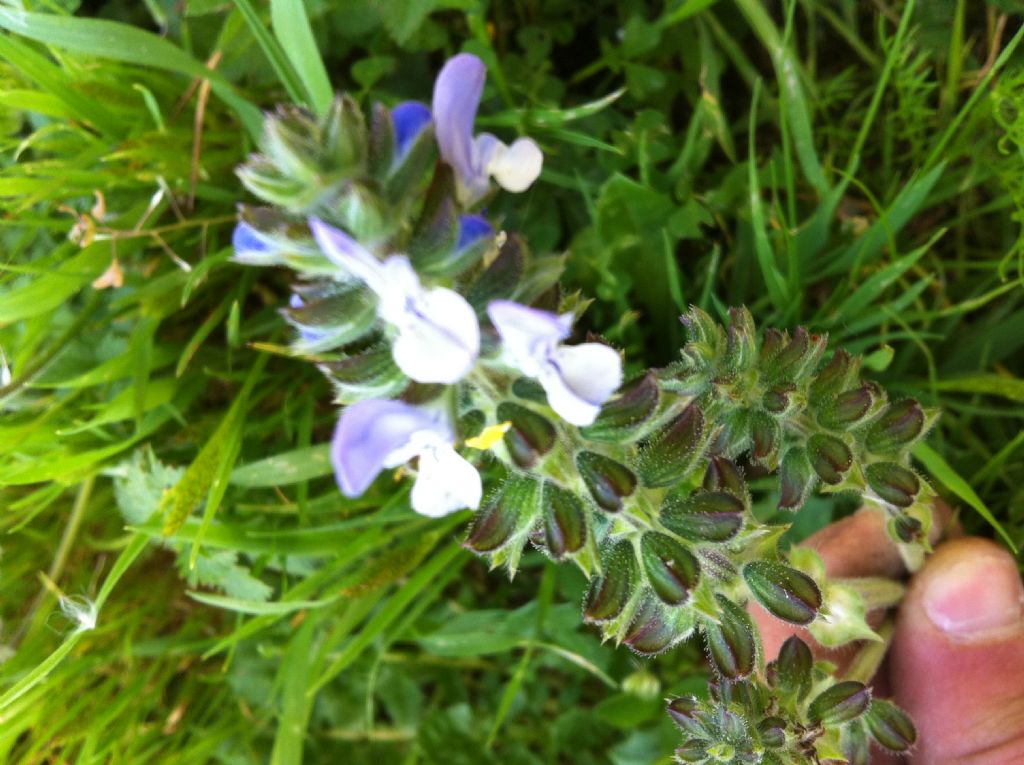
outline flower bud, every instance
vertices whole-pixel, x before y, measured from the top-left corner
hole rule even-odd
[[[855,681],[842,681],[832,686],[817,696],[808,707],[808,717],[812,723],[820,723],[826,726],[837,726],[855,719],[864,713],[871,701],[869,689],[862,683]]]
[[[661,600],[671,606],[683,604],[698,582],[700,571],[699,563],[691,551],[674,539],[664,534],[648,532],[641,539],[641,560],[650,586]]]
[[[815,582],[805,574],[782,564],[765,561],[753,561],[743,566],[743,575],[753,595],[763,607],[778,618],[797,624],[805,625],[813,621],[822,602],[821,592]]]
[[[532,524],[539,510],[540,488],[537,480],[523,476],[514,476],[509,478],[484,509],[475,516],[464,546],[478,553],[491,553],[497,551],[525,532]]]
[[[660,392],[655,373],[650,372],[629,383],[621,394],[604,405],[593,424],[583,427],[580,431],[584,438],[594,441],[620,443],[635,440],[641,433],[640,427],[656,410],[659,402]]]
[[[602,574],[592,580],[584,603],[584,621],[591,623],[601,623],[615,618],[622,612],[631,597],[634,585],[639,575],[632,545],[626,540],[620,540],[606,545],[601,554],[601,562]]]
[[[367,155],[367,133],[365,120],[359,105],[348,95],[339,95],[334,100],[318,132],[325,150],[324,169],[349,176],[353,175],[365,163]]]
[[[713,360],[722,344],[724,334],[720,325],[706,312],[695,306],[691,306],[690,310],[680,317],[680,322],[686,327],[689,338],[687,345],[687,350],[698,355],[706,361]]]
[[[751,313],[744,307],[730,309],[730,321],[726,335],[726,348],[722,365],[727,374],[734,374],[750,368],[756,363],[758,354],[756,330]]]
[[[368,136],[368,170],[371,175],[379,178],[384,177],[394,161],[395,155],[395,129],[390,112],[382,103],[375,102],[371,108]]]
[[[715,595],[719,608],[720,623],[706,622],[704,626],[705,639],[714,668],[725,678],[733,680],[747,676],[754,670],[756,661],[756,645],[754,637],[754,627],[746,610],[720,595]]]
[[[393,155],[389,164],[379,163],[375,169],[374,175],[379,178],[383,177],[383,195],[391,203],[396,205],[415,196],[420,195],[432,172],[437,173],[448,170],[447,166],[436,165],[437,149],[433,125],[427,122],[411,137],[406,137],[406,144],[401,147],[396,146],[400,137],[391,118],[397,110],[393,110],[389,118],[395,140],[394,148],[401,149]]]
[[[500,248],[496,257],[469,286],[465,293],[466,299],[477,312],[482,313],[491,301],[507,296],[509,285],[518,284],[523,277],[526,266],[526,256],[523,245],[518,236],[510,234]]]
[[[368,290],[356,285],[347,285],[333,290],[293,295],[290,307],[282,311],[287,321],[299,330],[299,338],[296,345],[306,352],[323,352],[356,341],[367,334],[376,323],[376,301]]]
[[[807,454],[814,471],[823,482],[832,485],[840,484],[851,467],[853,462],[853,455],[849,447],[840,439],[834,436],[825,434],[815,434],[807,441]]]
[[[641,455],[640,468],[641,476],[647,486],[654,487],[669,486],[686,477],[702,454],[706,435],[703,411],[692,403],[653,439]]]
[[[502,438],[512,460],[521,468],[526,469],[532,467],[554,447],[557,435],[555,428],[546,418],[530,409],[511,402],[502,402],[497,409],[498,422],[510,422],[511,426]]]
[[[579,551],[586,541],[587,531],[586,517],[583,504],[575,494],[560,487],[550,481],[545,481],[543,488],[542,502],[544,526],[544,545],[555,560],[560,560],[567,555]]]
[[[781,493],[778,508],[787,510],[796,510],[801,506],[813,486],[814,476],[805,448],[795,447],[788,450],[782,460],[779,470],[779,476]]]
[[[890,403],[878,418],[869,426],[865,440],[865,444],[868,450],[876,454],[887,455],[896,454],[920,436],[924,429],[926,419],[925,414],[919,403],[911,398],[897,402]]]
[[[775,328],[767,328],[764,332],[760,354],[760,361],[762,366],[766,366],[779,352],[786,345],[786,337],[781,331]]]
[[[699,703],[695,697],[691,696],[684,696],[675,698],[670,700],[667,706],[667,710],[670,717],[676,724],[685,730],[689,728],[691,724],[695,719],[695,713],[698,709]]]
[[[855,361],[846,351],[840,348],[834,352],[829,362],[818,370],[809,388],[809,396],[812,402],[817,403],[836,395],[846,388],[859,370],[859,361]]]
[[[769,361],[764,366],[764,372],[768,380],[786,380],[795,381],[799,380],[817,365],[827,346],[827,337],[816,334],[810,335],[804,327],[797,327],[793,333],[792,339]]]
[[[695,541],[722,542],[730,539],[738,533],[743,524],[744,502],[734,495],[726,492],[700,492],[687,497],[671,497],[666,500],[661,509],[661,521],[666,528],[679,535]]]
[[[869,465],[865,471],[868,484],[877,496],[886,502],[899,507],[908,507],[912,505],[920,489],[920,480],[914,472],[900,465],[890,462],[881,462]]]
[[[622,641],[638,653],[649,656],[664,652],[682,637],[664,612],[664,607],[657,600],[648,597],[643,600],[633,617]]]
[[[810,336],[804,327],[798,326],[794,331],[791,339],[779,351],[770,362],[770,374],[774,377],[789,377],[787,373],[801,361],[807,353],[810,347]]]
[[[890,536],[905,544],[909,544],[916,542],[923,541],[923,526],[920,520],[914,517],[904,513],[900,513],[889,520]]]
[[[786,383],[774,387],[765,392],[763,396],[762,403],[763,407],[769,412],[776,415],[782,414],[789,409],[797,388],[792,383]]]
[[[821,424],[830,429],[845,429],[857,423],[866,416],[876,398],[875,389],[870,385],[865,383],[859,387],[840,394],[830,403],[823,405],[818,414],[818,419]]]
[[[609,512],[616,512],[622,509],[622,498],[627,497],[634,492],[637,482],[636,478],[628,468],[611,459],[592,452],[582,452],[576,456],[576,463],[579,473],[595,501],[601,508]]]
[[[812,677],[813,657],[809,648],[801,639],[794,635],[788,638],[781,647],[777,658],[768,665],[767,672],[770,684],[779,689],[781,693],[801,698],[809,689]]]
[[[748,490],[741,470],[733,461],[721,456],[715,456],[710,459],[703,481],[703,488],[709,492],[721,491],[729,493],[745,502],[748,496]]]
[[[710,742],[702,739],[694,738],[686,741],[679,747],[674,752],[676,759],[682,763],[703,763],[707,761],[708,754],[708,749]]]
[[[878,699],[873,699],[864,717],[864,721],[872,737],[879,745],[893,752],[904,752],[910,749],[916,741],[916,730],[910,718],[900,709],[889,701]]]
[[[458,234],[458,211],[454,199],[454,180],[451,170],[446,166],[440,166],[426,192],[422,208],[411,233],[406,252],[418,274],[454,276],[471,263],[453,262]]]
[[[752,457],[759,462],[771,463],[775,460],[781,441],[782,434],[781,429],[777,421],[762,411],[754,411],[751,417]]]
[[[318,366],[333,384],[335,392],[335,403],[347,404],[370,398],[389,398],[401,392],[407,385],[409,380],[398,368],[394,361],[390,347],[387,343],[379,342],[337,361],[323,362]]]
[[[758,732],[762,743],[765,747],[772,748],[780,748],[784,746],[786,742],[786,722],[782,718],[776,717],[769,717],[762,720],[758,725]]]

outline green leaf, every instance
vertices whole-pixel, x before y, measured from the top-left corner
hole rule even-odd
[[[335,601],[335,598],[314,600],[275,601],[269,602],[254,600],[247,600],[196,591],[188,591],[188,596],[194,600],[204,604],[238,613],[252,615],[285,615],[296,611],[320,608]]]
[[[271,0],[271,18],[274,32],[303,86],[309,102],[318,115],[322,116],[327,113],[333,98],[333,91],[324,64],[317,47],[303,0]]]
[[[1024,380],[1009,376],[989,374],[983,374],[965,377],[935,381],[934,387],[939,390],[973,394],[994,395],[1003,397],[1013,401],[1024,402]]]
[[[244,488],[263,488],[288,485],[302,482],[331,474],[330,444],[322,444],[289,451],[236,468],[231,475],[231,483]]]
[[[64,303],[73,295],[101,274],[109,264],[112,257],[110,242],[98,242],[87,247],[71,257],[62,260],[61,264],[28,283],[0,293],[0,326],[33,317],[52,310]]]
[[[34,13],[8,8],[0,8],[0,27],[10,32],[63,50],[175,72],[191,77],[209,80],[213,91],[233,109],[252,137],[258,137],[262,126],[262,115],[257,107],[239,95],[231,84],[215,71],[208,68],[169,41],[150,32],[122,23],[101,19]]]
[[[942,483],[959,498],[966,502],[978,512],[1006,542],[1014,552],[1018,552],[1017,546],[1012,538],[981,499],[967,482],[947,463],[943,457],[922,441],[913,446],[912,454],[925,466],[935,479]]]

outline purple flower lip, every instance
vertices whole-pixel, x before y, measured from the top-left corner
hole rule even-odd
[[[453,449],[454,434],[450,425],[441,413],[418,408],[398,400],[369,399],[347,406],[339,419],[331,444],[331,458],[339,488],[348,497],[361,497],[382,470],[397,467],[415,458],[419,458],[419,473],[411,495],[413,509],[423,515],[438,517],[465,507],[477,508],[482,495],[482,485],[477,470]]]
[[[350,275],[364,282],[378,297],[377,315],[395,330],[391,351],[398,367],[413,380],[425,383],[452,384],[462,379],[474,366],[479,350],[480,340],[479,325],[475,312],[466,299],[453,290],[441,287],[424,288],[406,256],[394,254],[381,261],[346,233],[314,218],[309,221],[314,237],[328,259]]]
[[[622,383],[622,364],[620,356],[614,349],[599,343],[584,343],[573,347],[560,344],[571,332],[572,314],[560,315],[504,300],[495,300],[487,306],[488,315],[501,337],[506,358],[524,374],[539,381],[547,394],[549,406],[566,421],[577,426],[593,424],[602,406]]]
[[[432,104],[436,138],[442,158],[454,170],[459,198],[468,207],[486,196],[490,188],[489,180],[492,176],[502,188],[515,192],[525,191],[540,174],[543,156],[537,144],[529,138],[520,138],[509,147],[491,134],[473,135],[473,126],[483,90],[486,68],[482,61],[472,54],[462,53],[449,60],[442,69],[435,82]]]

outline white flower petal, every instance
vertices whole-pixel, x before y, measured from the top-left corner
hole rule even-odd
[[[477,509],[482,497],[482,484],[478,471],[450,446],[439,446],[421,453],[419,464],[419,473],[411,493],[411,505],[417,513],[430,517],[440,517],[464,508]]]
[[[385,259],[381,265],[379,289],[375,290],[379,298],[378,315],[384,321],[397,326],[403,325],[407,319],[410,304],[420,298],[424,291],[417,274],[406,256],[402,255],[394,255]]]
[[[503,189],[515,193],[522,192],[529,188],[539,176],[543,165],[543,154],[536,142],[529,138],[520,138],[507,147],[500,143],[493,151],[486,165],[486,170]]]
[[[578,426],[589,425],[594,421],[602,405],[622,383],[622,364],[620,356],[613,348],[597,343],[585,343],[577,346],[560,347],[554,352],[551,362],[539,379],[547,394],[549,405],[566,421]]]
[[[479,326],[475,312],[465,299],[456,292],[443,288],[435,288],[425,291],[415,300],[410,301],[401,323],[397,323],[398,335],[392,346],[393,357],[401,370],[414,380],[426,383],[452,384],[463,378],[474,366],[479,349]]]
[[[559,342],[571,333],[572,315],[568,314],[562,316],[549,312],[532,308],[508,300],[496,300],[488,304],[487,313],[501,337],[504,349],[512,363],[526,375],[534,377],[538,376]]]

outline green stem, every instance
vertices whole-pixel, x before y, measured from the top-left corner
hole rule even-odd
[[[890,615],[877,631],[883,640],[879,641],[867,641],[855,656],[849,667],[843,675],[843,679],[854,680],[867,684],[871,683],[872,679],[877,673],[890,645],[894,631],[894,620]]]

